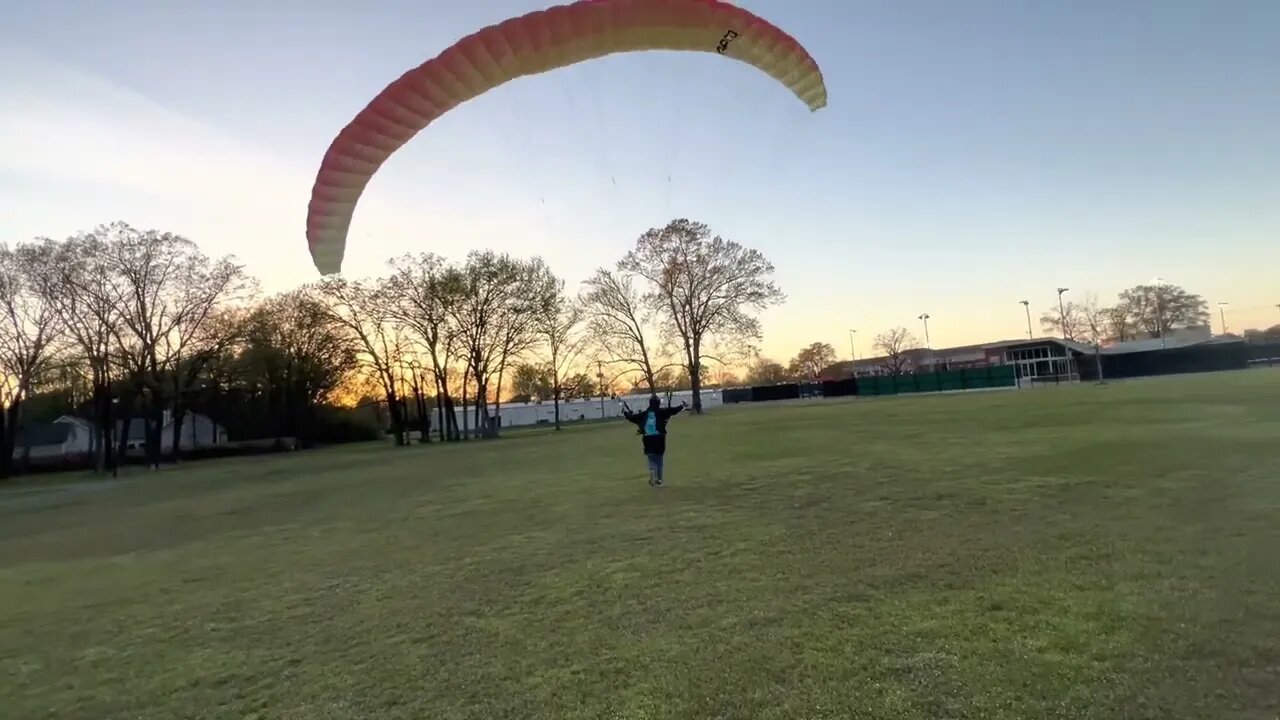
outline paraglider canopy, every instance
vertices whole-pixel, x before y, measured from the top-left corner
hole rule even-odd
[[[307,239],[313,262],[322,275],[339,273],[345,253],[346,238],[358,200],[374,174],[390,156],[426,126],[459,105],[509,81],[617,53],[662,50],[714,53],[750,64],[780,82],[814,112],[827,104],[826,88],[818,64],[795,39],[762,18],[722,0],[581,0],[493,24],[455,43],[438,56],[405,73],[376,96],[334,139],[323,159],[312,191],[307,220]]]

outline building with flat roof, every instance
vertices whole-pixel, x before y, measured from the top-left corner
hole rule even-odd
[[[1239,338],[1215,338],[1206,326],[1172,330],[1164,336],[1121,342],[1108,342],[1097,348],[1092,345],[1055,337],[1009,340],[947,348],[917,348],[905,351],[897,358],[882,356],[839,362],[827,368],[822,374],[822,380],[840,380],[856,377],[898,374],[922,373],[1001,365],[1015,365],[1020,384],[1070,381],[1097,377],[1097,362],[1094,357],[1110,358],[1224,343],[1239,342]]]

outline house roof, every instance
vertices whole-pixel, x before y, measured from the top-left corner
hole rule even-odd
[[[15,448],[34,447],[63,444],[72,433],[73,425],[66,423],[56,423],[33,423],[19,429],[15,439]]]
[[[1040,346],[1048,344],[1055,344],[1077,353],[1092,353],[1094,350],[1093,346],[1088,344],[1056,337],[1045,337],[1034,339],[1027,339],[996,344],[989,347],[1001,347],[1007,349],[1011,349]]]
[[[1163,339],[1157,337],[1118,343],[1101,348],[1101,354],[1112,355],[1145,352],[1166,349],[1182,348],[1197,345],[1204,345],[1222,341],[1215,341],[1211,339],[1189,338],[1174,336],[1169,336]],[[1239,342],[1238,338],[1224,342]]]

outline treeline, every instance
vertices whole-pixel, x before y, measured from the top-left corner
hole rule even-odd
[[[226,425],[232,437],[287,438],[301,446],[368,437],[377,430],[344,407],[373,408],[400,446],[411,440],[493,438],[499,434],[502,397],[515,393],[556,402],[628,386],[656,390],[687,378],[697,411],[710,364],[745,356],[761,334],[754,313],[783,299],[769,277],[774,269],[761,254],[714,235],[704,224],[682,219],[644,233],[613,269],[599,269],[575,295],[543,260],[477,250],[458,263],[428,252],[394,258],[384,276],[356,280],[330,277],[295,290],[262,299],[256,281],[231,257],[211,258],[185,236],[115,223],[62,240],[43,239],[0,249],[0,369],[3,373],[0,472],[8,475],[25,402],[81,415],[93,421],[95,466],[101,471],[125,452],[132,422],[145,426],[145,459],[158,465],[165,416],[172,417],[173,447],[177,450],[186,411],[201,412]]]

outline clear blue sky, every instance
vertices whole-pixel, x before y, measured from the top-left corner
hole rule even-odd
[[[861,355],[876,332],[899,324],[920,333],[916,315],[929,311],[934,345],[1016,337],[1025,332],[1022,297],[1041,310],[1053,304],[1058,285],[1110,298],[1120,289],[1158,276],[1230,305],[1232,329],[1280,321],[1280,91],[1280,2],[1158,0],[1073,2],[760,0],[741,3],[797,36],[826,73],[831,105],[814,115],[763,74],[716,56],[666,53],[613,57],[507,85],[459,108],[425,131],[384,167],[357,210],[345,266],[346,275],[377,274],[387,256],[426,248],[458,257],[477,246],[545,256],[572,284],[618,257],[641,231],[677,215],[693,217],[771,257],[790,302],[766,316],[766,352],[785,361],[801,344],[824,339],[848,354],[847,328],[857,328]],[[213,253],[235,252],[273,290],[315,278],[304,241],[305,207],[317,164],[334,134],[385,84],[479,26],[543,6],[538,0],[463,2],[225,0],[215,3],[46,1],[9,7],[0,31],[0,215],[6,242],[66,234],[117,218],[189,234]]]

